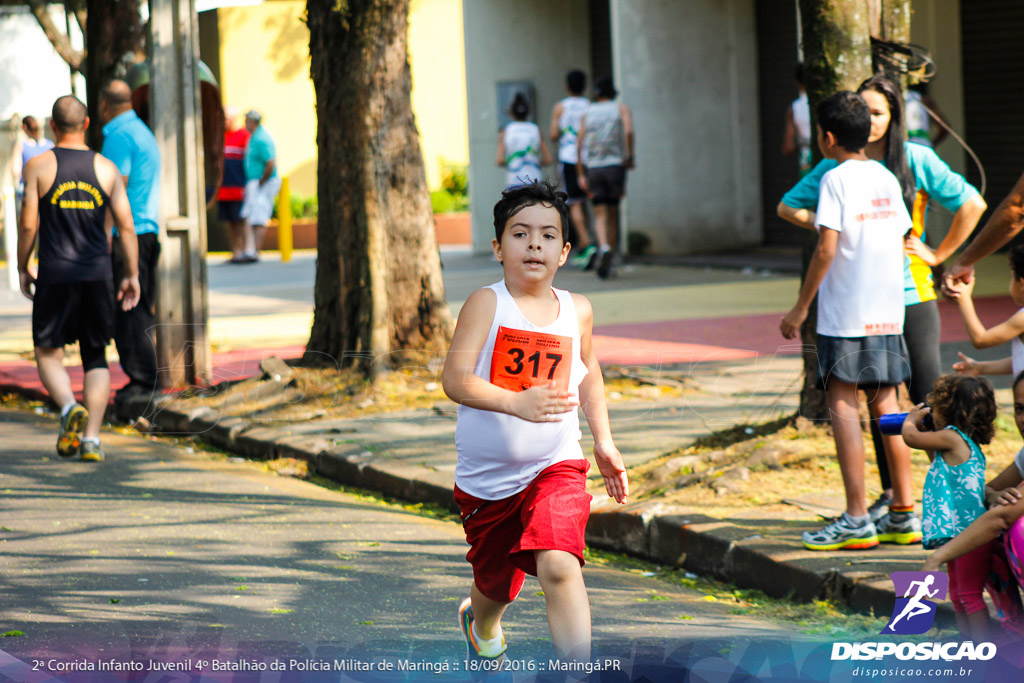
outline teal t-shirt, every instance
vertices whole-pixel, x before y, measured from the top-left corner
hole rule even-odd
[[[276,159],[276,151],[274,141],[261,124],[251,135],[244,158],[244,168],[247,181],[262,179],[266,163]],[[270,177],[278,176],[276,164]]]
[[[956,173],[930,148],[914,143],[906,142],[905,149],[909,168],[915,179],[918,190],[912,213],[914,225],[912,232],[923,241],[925,237],[926,206],[929,199],[933,199],[946,209],[954,213],[967,201],[978,194],[977,190],[960,175]],[[819,189],[822,176],[837,165],[835,160],[826,160],[820,162],[789,191],[782,197],[782,203],[797,209],[817,209]],[[905,305],[911,305],[935,299],[931,272],[931,268],[915,255],[907,257],[905,265]]]
[[[128,177],[126,192],[131,209],[136,234],[158,233],[161,159],[156,137],[132,109],[112,119],[103,128],[104,140],[101,154],[116,164],[121,174]]]
[[[959,429],[954,426],[948,426],[944,429],[955,431],[969,446],[971,454],[968,460],[956,466],[949,466],[937,452],[926,475],[922,499],[923,517],[922,528],[924,549],[931,549],[939,547],[960,533],[985,512],[984,495],[986,459],[978,445]]]

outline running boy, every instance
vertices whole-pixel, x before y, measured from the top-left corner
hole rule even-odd
[[[898,435],[884,437],[889,467],[893,478],[893,501],[887,527],[877,531],[866,510],[864,477],[864,452],[859,416],[858,388],[866,392],[872,418],[897,410],[896,387],[910,375],[903,338],[903,237],[912,226],[897,179],[888,169],[864,155],[871,125],[871,112],[861,97],[845,90],[823,100],[817,108],[818,144],[824,156],[835,159],[839,165],[822,177],[815,226],[820,236],[796,305],[783,319],[779,328],[787,339],[796,338],[817,293],[818,381],[824,386],[846,497],[846,510],[841,517],[818,532],[804,532],[803,545],[812,550],[860,549],[874,547],[881,541],[905,544],[921,541],[920,526],[913,514],[909,449]]]
[[[553,277],[569,256],[568,212],[563,195],[545,184],[535,183],[506,190],[494,209],[496,238],[492,242],[493,253],[503,268],[504,280],[472,293],[461,310],[442,376],[445,393],[460,406],[455,438],[458,455],[455,492],[470,548],[467,558],[475,575],[470,597],[460,605],[459,618],[470,656],[498,662],[506,648],[500,622],[505,609],[518,595],[527,573],[538,577],[544,592],[553,644],[559,658],[589,659],[591,627],[588,599],[582,575],[584,536],[591,498],[584,488],[589,465],[578,442],[581,437],[577,407],[582,407],[595,441],[594,454],[609,495],[622,504],[628,495],[627,475],[610,431],[603,379],[591,342],[593,311],[587,298],[552,288]]]

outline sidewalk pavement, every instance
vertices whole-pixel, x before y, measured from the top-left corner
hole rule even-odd
[[[603,365],[638,366],[656,374],[658,369],[685,371],[696,390],[674,400],[651,399],[611,405],[612,428],[628,465],[633,466],[690,443],[696,437],[737,424],[759,422],[795,412],[801,377],[799,347],[785,342],[778,333],[778,321],[796,298],[797,277],[760,267],[754,253],[743,271],[644,264],[623,268],[617,280],[601,282],[588,273],[565,270],[555,284],[588,295],[595,307],[595,346]],[[619,507],[599,495],[595,499],[587,540],[596,545],[760,589],[770,594],[804,600],[829,597],[858,609],[889,613],[894,600],[889,572],[918,569],[925,555],[920,547],[885,546],[865,552],[812,553],[802,549],[798,534],[821,523],[796,506],[787,518],[759,518],[755,509],[729,519],[712,519],[696,509],[645,502]],[[349,420],[321,420],[285,425],[262,424],[257,416],[190,408],[186,402],[170,402],[147,413],[151,423],[168,434],[197,434],[216,446],[254,458],[292,457],[307,460],[317,474],[405,499],[450,505],[454,471],[454,412],[449,408],[395,412]],[[446,285],[455,310],[473,288],[500,278],[500,270],[485,258],[450,251],[444,255]],[[977,303],[982,319],[991,323],[1008,317],[1016,308],[1005,294],[1006,258],[997,255],[980,266]],[[247,314],[233,316],[232,327],[261,340],[287,330],[305,335],[308,327],[295,330],[280,327],[280,315],[306,315],[299,305],[287,313],[262,311],[255,304]],[[260,348],[235,348],[214,354],[223,375],[254,376],[261,357],[280,350],[269,344]],[[949,303],[942,303],[942,354],[948,367],[967,346],[958,313]],[[0,363],[0,374],[26,383],[11,360]],[[996,380],[1001,402],[1006,400],[1008,379]],[[1000,357],[1001,349],[971,353],[980,358]],[[222,294],[244,298],[240,289]],[[0,343],[10,344],[11,335],[3,334]],[[278,348],[302,350],[293,343]],[[216,309],[218,291],[210,292]],[[591,449],[587,434],[583,449]],[[240,299],[231,305],[244,309]],[[227,359],[239,362],[237,371]]]

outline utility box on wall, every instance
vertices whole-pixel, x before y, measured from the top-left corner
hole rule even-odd
[[[498,131],[502,130],[507,124],[513,121],[510,111],[510,107],[516,95],[520,93],[524,95],[529,103],[530,113],[527,120],[535,122],[537,113],[536,108],[536,99],[534,87],[532,81],[504,81],[496,83]]]

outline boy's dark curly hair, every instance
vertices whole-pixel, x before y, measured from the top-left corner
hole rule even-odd
[[[568,243],[569,221],[569,210],[566,204],[567,194],[546,182],[540,181],[535,181],[530,183],[511,187],[503,191],[502,197],[494,207],[494,223],[496,240],[500,241],[508,220],[524,208],[538,204],[555,208],[560,215],[563,244]]]
[[[985,378],[955,374],[940,376],[936,381],[932,391],[927,397],[927,401],[933,412],[944,424],[956,426],[977,444],[989,444],[995,433],[994,421],[997,413],[997,407],[992,386]]]

